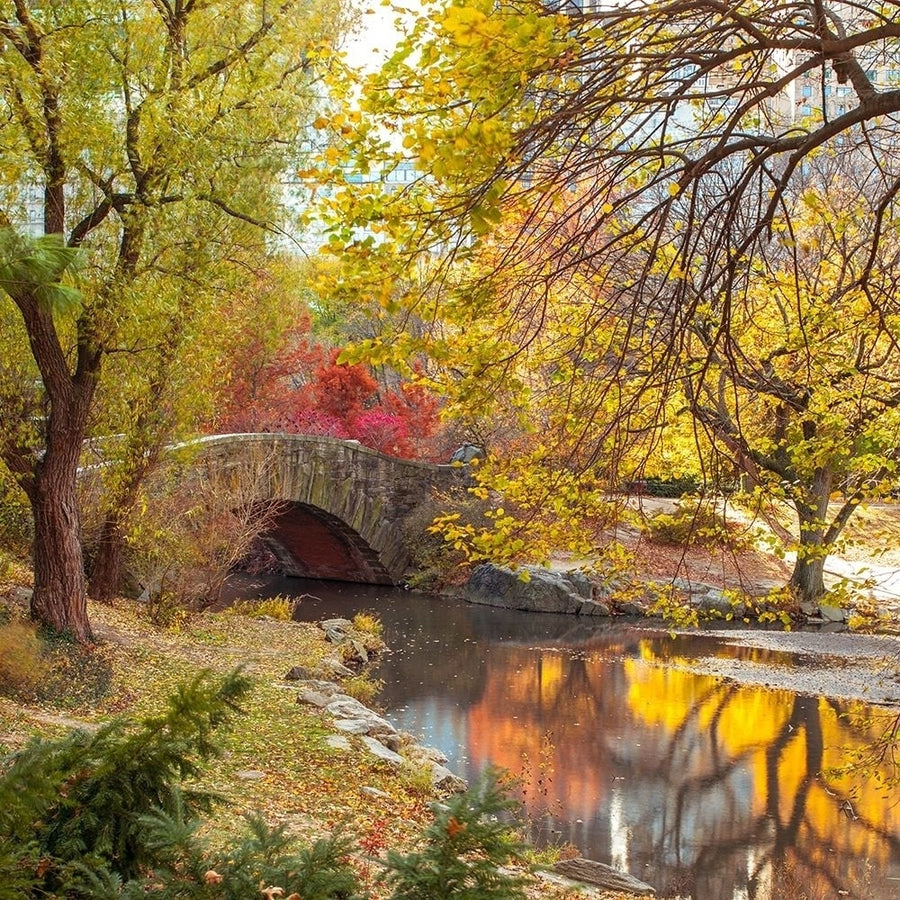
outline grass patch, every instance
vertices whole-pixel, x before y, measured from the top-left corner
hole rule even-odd
[[[32,623],[11,619],[0,626],[0,691],[10,696],[27,696],[32,695],[45,678],[48,668],[38,630]]]
[[[401,774],[404,788],[412,797],[427,798],[433,794],[433,778],[430,766],[422,763],[408,761],[402,766]]]
[[[214,840],[226,841],[242,833],[245,815],[260,811],[270,823],[282,825],[306,840],[321,837],[342,821],[351,822],[353,833],[363,833],[384,812],[361,789],[372,786],[391,795],[391,846],[403,846],[428,815],[427,801],[434,797],[410,793],[404,776],[362,749],[335,752],[325,742],[333,730],[320,711],[297,704],[295,691],[284,689],[283,674],[295,664],[315,668],[332,649],[315,625],[221,613],[194,614],[178,631],[156,627],[148,620],[144,605],[122,600],[115,607],[89,603],[89,614],[99,645],[90,651],[67,642],[42,643],[51,672],[41,690],[26,698],[0,700],[0,733],[5,746],[20,747],[34,734],[54,736],[76,725],[92,726],[122,712],[139,717],[155,713],[178,686],[205,669],[221,675],[241,665],[253,682],[235,729],[224,738],[225,753],[205,769],[200,786],[223,794],[227,800],[207,826]]]
[[[357,632],[377,638],[381,639],[383,632],[383,626],[379,618],[374,613],[363,611],[356,614],[353,618],[352,623]]]
[[[342,692],[368,706],[372,706],[385,683],[381,680],[372,678],[368,673],[364,672],[357,675],[345,678],[341,682],[341,688]]]
[[[299,601],[295,598],[289,598],[281,595],[277,595],[273,597],[255,600],[238,601],[232,604],[224,611],[224,615],[239,615],[253,618],[266,617],[279,621],[292,621]]]

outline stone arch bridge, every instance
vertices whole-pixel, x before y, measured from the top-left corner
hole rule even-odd
[[[433,494],[467,486],[467,466],[437,465],[390,457],[354,442],[322,436],[268,433],[216,435],[200,439],[197,463],[209,478],[248,485],[260,502],[275,501],[271,521],[262,537],[289,576],[396,585],[402,578],[410,563],[410,539],[421,534],[436,509],[432,502]]]

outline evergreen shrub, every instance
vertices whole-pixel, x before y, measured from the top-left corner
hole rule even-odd
[[[525,848],[509,818],[518,805],[501,791],[496,772],[488,771],[485,776],[467,791],[439,804],[433,804],[434,820],[423,834],[420,848],[404,855],[390,850],[386,855],[384,880],[393,890],[390,900],[519,900],[524,897],[523,880],[502,869],[521,855]]]

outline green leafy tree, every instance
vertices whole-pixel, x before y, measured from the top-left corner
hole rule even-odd
[[[859,499],[883,492],[898,453],[894,417],[897,294],[893,278],[897,223],[897,62],[900,25],[896,8],[836,3],[739,4],[640,2],[564,14],[537,2],[500,6],[481,0],[461,0],[425,7],[382,72],[365,80],[362,104],[368,114],[349,142],[362,167],[388,173],[402,159],[413,160],[420,176],[402,187],[334,193],[331,249],[347,266],[344,287],[436,325],[425,342],[411,335],[363,341],[359,352],[375,360],[410,354],[424,343],[453,378],[452,395],[479,408],[501,393],[543,439],[532,456],[596,468],[613,485],[616,466],[641,443],[649,455],[682,409],[731,456],[730,462],[796,509],[798,560],[792,583],[805,600],[822,595],[821,563]],[[842,263],[840,276],[789,250],[818,227]],[[820,196],[839,182],[842,206],[804,203],[807,188]],[[839,491],[848,502],[830,519],[828,498]],[[774,324],[764,349],[757,313]],[[842,325],[814,331],[825,318]],[[846,353],[843,371],[833,358]]]
[[[314,66],[325,58],[344,21],[339,0],[311,4],[294,0],[268,5],[240,0],[43,3],[11,0],[0,5],[0,160],[0,283],[7,299],[0,307],[4,341],[0,377],[0,455],[27,494],[35,520],[33,617],[84,642],[90,639],[76,477],[88,431],[106,432],[97,400],[106,361],[115,353],[145,373],[130,439],[143,428],[156,432],[173,359],[183,361],[195,345],[188,335],[218,327],[216,307],[203,282],[212,270],[247,268],[249,251],[230,256],[232,247],[257,248],[256,261],[264,257],[263,237],[280,226],[280,174],[290,165],[313,104]],[[148,447],[138,440],[119,488],[127,502],[138,468],[132,462]],[[196,289],[203,298],[187,300]]]
[[[158,499],[161,470],[171,454],[166,448],[184,436],[193,436],[221,395],[226,352],[237,346],[241,325],[251,319],[260,332],[269,306],[291,307],[285,296],[291,290],[274,272],[286,264],[268,251],[262,241],[245,227],[232,228],[225,213],[201,215],[188,226],[194,240],[187,246],[157,247],[157,259],[165,259],[164,270],[147,279],[144,288],[158,303],[145,306],[141,317],[123,325],[120,346],[127,350],[109,355],[97,395],[91,446],[93,453],[92,490],[81,490],[91,598],[109,602],[121,592],[125,560],[131,555],[142,509]],[[209,241],[211,249],[201,255],[196,247]],[[266,282],[276,282],[268,291],[262,287]],[[149,500],[151,490],[157,499]]]
[[[828,172],[827,182],[809,179],[807,189],[788,207],[793,226],[790,232],[784,216],[772,223],[781,238],[753,260],[745,294],[731,304],[728,332],[714,341],[713,336],[722,326],[723,306],[715,301],[699,307],[681,356],[682,385],[689,410],[722,451],[768,501],[776,498],[792,507],[797,518],[791,545],[797,555],[790,583],[800,600],[816,601],[825,593],[824,565],[859,503],[886,498],[895,487],[900,449],[900,360],[895,353],[900,332],[895,314],[883,314],[897,291],[897,275],[888,261],[897,254],[898,235],[881,234],[881,258],[868,277],[868,289],[859,286],[859,273],[869,262],[872,225],[867,194],[838,173]],[[873,297],[884,298],[874,307]]]

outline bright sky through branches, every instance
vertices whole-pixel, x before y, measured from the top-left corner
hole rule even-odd
[[[367,70],[377,69],[385,60],[403,34],[396,21],[402,14],[397,12],[400,7],[377,0],[363,0],[360,6],[361,13],[359,25],[346,43],[347,60],[352,66]],[[414,8],[418,6],[418,2],[413,2],[408,5]],[[405,17],[411,21],[413,14],[407,13]]]

